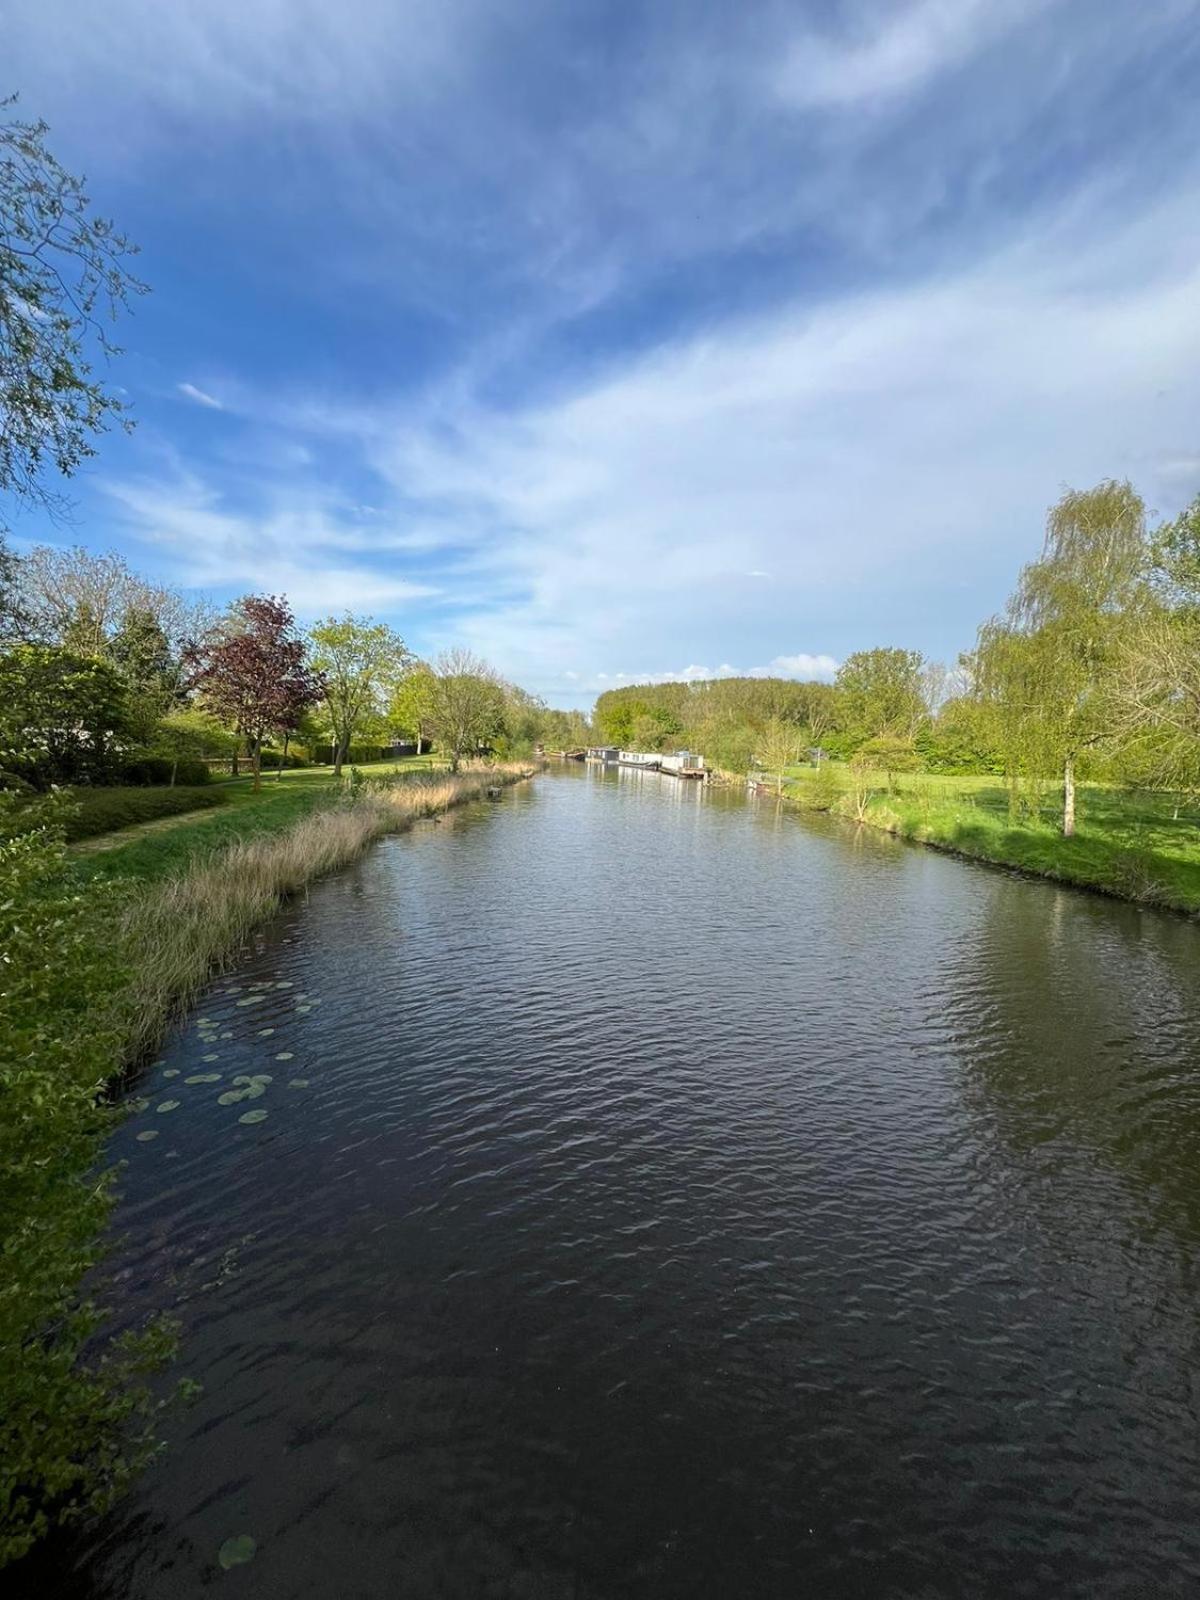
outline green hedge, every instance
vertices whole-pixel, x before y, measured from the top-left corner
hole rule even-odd
[[[387,759],[391,754],[391,748],[380,745],[352,744],[348,749],[345,759],[345,766],[370,764]],[[319,764],[333,765],[334,751],[332,744],[315,745],[312,752],[314,761]]]
[[[171,787],[88,787],[71,790],[72,812],[64,821],[65,835],[70,842],[99,835],[135,824],[225,803],[227,796],[223,789],[175,785]]]
[[[149,786],[174,784],[195,785],[207,783],[211,776],[207,762],[197,758],[182,757],[177,760],[170,756],[144,755],[123,763],[119,770],[118,777],[121,784],[132,786]]]

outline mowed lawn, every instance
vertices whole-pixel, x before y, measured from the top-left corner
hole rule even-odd
[[[1192,912],[1200,911],[1200,805],[1191,797],[1151,791],[1129,791],[1103,785],[1081,785],[1077,796],[1077,832],[1071,840],[1061,836],[1055,814],[1057,794],[1048,784],[1041,816],[1011,816],[1008,791],[1001,778],[920,774],[896,776],[890,791],[883,773],[873,787],[866,821],[905,837],[982,859],[1137,900]],[[788,793],[802,806],[821,799],[816,771],[806,767],[789,771]],[[835,763],[831,769],[844,789],[850,789],[849,771]]]
[[[255,793],[251,777],[216,781],[207,788],[221,798],[219,804],[130,826],[81,841],[70,853],[80,876],[86,879],[123,878],[149,882],[178,874],[196,861],[236,841],[279,832],[344,792],[329,767],[290,770],[264,776],[260,791]],[[370,777],[441,769],[446,763],[436,756],[427,755],[364,765],[360,770]]]

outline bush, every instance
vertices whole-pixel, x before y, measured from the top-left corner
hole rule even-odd
[[[63,820],[65,837],[72,842],[136,824],[224,803],[227,797],[222,788],[200,788],[177,785],[173,787],[88,787],[68,792],[73,805]]]
[[[845,791],[845,785],[827,761],[815,770],[811,776],[805,776],[799,789],[804,804],[814,810],[827,812],[834,808]]]
[[[390,748],[380,745],[352,744],[347,751],[344,764],[348,766],[368,764],[388,759],[391,753]],[[315,745],[312,750],[313,761],[318,764],[333,765],[334,749],[331,744]]]
[[[278,770],[282,759],[283,770],[307,769],[312,764],[303,750],[290,750],[285,758],[281,751],[265,747],[262,752],[262,771],[265,773]]]
[[[126,761],[120,765],[117,775],[117,783],[129,786],[155,786],[175,784],[198,785],[208,783],[211,775],[208,763],[197,757],[175,757],[169,754],[146,753]]]
[[[114,1338],[77,1285],[100,1255],[99,1238],[110,1207],[110,1178],[95,1174],[102,1140],[116,1113],[98,1097],[97,1089],[120,1063],[120,1031],[114,1003],[124,976],[113,946],[114,892],[93,884],[84,895],[71,878],[56,814],[59,802],[4,800],[0,804],[0,946],[5,952],[4,982],[0,989],[0,1349],[0,1566],[22,1554],[51,1524],[104,1508],[151,1452],[153,1404],[141,1376],[170,1351],[164,1327]]]
[[[121,764],[118,773],[119,782],[125,785],[140,786],[161,785],[170,784],[174,764],[170,758],[152,755],[143,755]]]

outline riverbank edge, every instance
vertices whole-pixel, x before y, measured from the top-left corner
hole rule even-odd
[[[779,803],[799,812],[829,816],[850,826],[869,828],[958,859],[1147,908],[1200,921],[1200,901],[1172,891],[1170,887],[1154,880],[1139,853],[1092,840],[1089,847],[1100,852],[1117,881],[1095,875],[1100,868],[1067,861],[1037,866],[1010,853],[987,848],[991,841],[971,836],[972,829],[981,832],[978,822],[957,813],[942,826],[956,830],[953,837],[938,831],[937,821],[904,818],[880,796],[869,802],[861,818],[840,808],[838,801],[813,803],[794,784],[778,797]],[[1024,844],[1034,842],[1033,830],[1011,829]],[[745,782],[722,772],[718,782]],[[1059,840],[1059,848],[1068,848],[1073,841]]]
[[[19,1067],[37,1102],[53,1101],[54,1121],[27,1123],[30,1153],[47,1178],[36,1208],[5,1216],[1,1246],[7,1338],[0,1346],[0,1568],[21,1557],[54,1525],[105,1509],[156,1452],[161,1406],[148,1380],[170,1360],[174,1350],[170,1319],[116,1334],[109,1285],[85,1279],[103,1261],[116,1172],[102,1167],[104,1142],[121,1110],[121,1090],[134,1081],[165,1033],[214,975],[237,959],[251,931],[276,913],[289,896],[362,855],[372,842],[533,777],[535,764],[515,764],[371,782],[318,806],[282,830],[233,841],[167,880],[125,883],[122,894],[97,893],[92,914],[85,883],[73,894],[105,976],[79,1002],[57,1040],[52,1062],[39,1050]]]
[[[530,764],[511,764],[422,777],[408,776],[366,784],[357,793],[322,804],[281,831],[234,842],[177,876],[152,885],[129,904],[122,919],[118,942],[135,976],[124,999],[125,1064],[117,1076],[123,1076],[153,1050],[172,1021],[193,1002],[203,986],[235,956],[247,935],[306,885],[360,857],[372,842],[483,797],[488,792],[529,780],[537,769]]]

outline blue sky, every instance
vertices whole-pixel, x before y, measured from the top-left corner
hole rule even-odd
[[[421,653],[464,643],[555,704],[587,703],[599,689],[636,678],[737,669],[827,674],[852,649],[885,642],[953,659],[1038,547],[1044,510],[1064,486],[1129,475],[1155,509],[1170,514],[1200,489],[1200,0],[811,0],[811,4],[424,0],[104,0],[17,0],[7,19],[2,89],[20,90],[22,112],[50,120],[59,157],[88,174],[97,203],[143,246],[139,269],[154,289],[122,331],[127,353],[113,371],[139,419],[133,438],[110,436],[75,488],[75,527],[18,519],[17,537],[116,547],[144,571],[227,598],[251,589],[285,591],[305,618],[347,607],[389,617]]]

